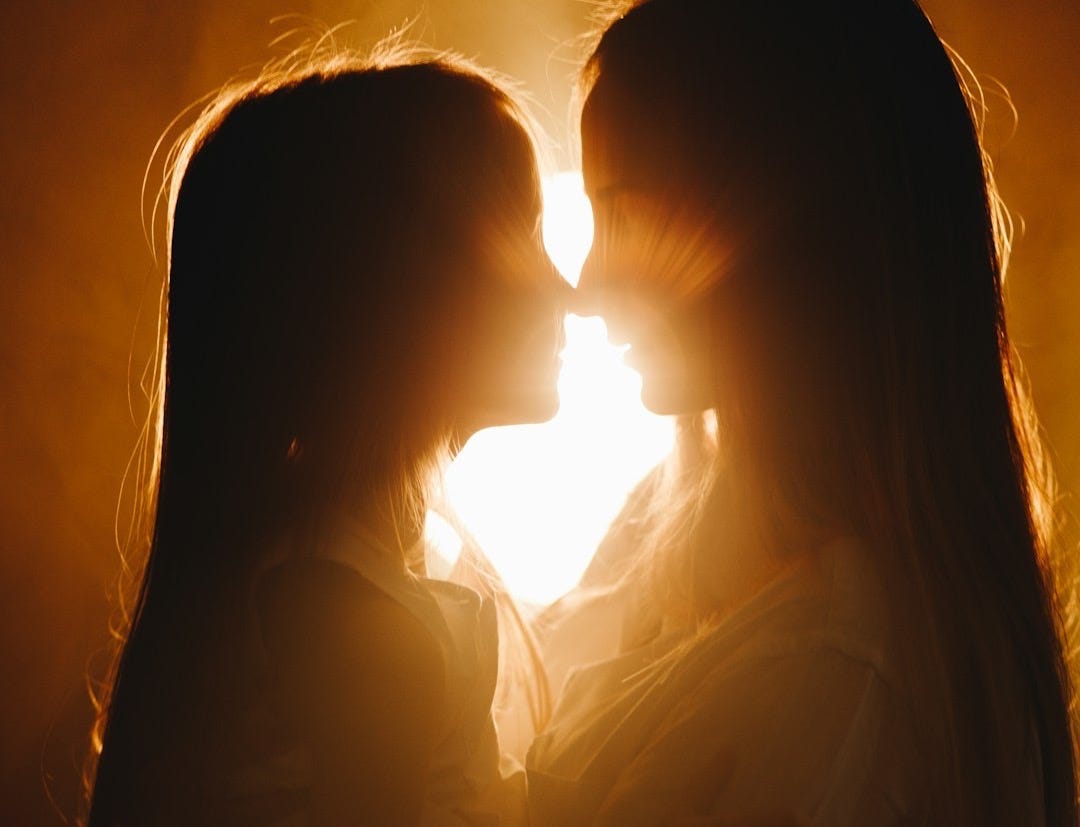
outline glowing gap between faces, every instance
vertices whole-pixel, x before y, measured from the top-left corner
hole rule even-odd
[[[621,348],[610,345],[601,319],[567,316],[563,367],[559,378],[560,412],[546,424],[486,429],[473,437],[451,466],[446,481],[451,504],[497,568],[513,596],[533,604],[547,604],[576,584],[604,532],[636,482],[672,449],[674,429],[671,420],[646,412],[640,401],[640,377],[621,362]],[[544,178],[544,243],[552,260],[571,284],[575,284],[592,240],[592,217],[579,172],[563,172]],[[462,545],[452,528],[435,515],[429,515],[426,533],[441,555],[453,561]]]

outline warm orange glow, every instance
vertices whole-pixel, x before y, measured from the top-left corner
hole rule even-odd
[[[549,603],[576,583],[603,534],[633,485],[671,449],[673,434],[671,421],[648,413],[640,403],[640,378],[621,362],[621,349],[610,345],[601,319],[569,316],[566,325],[567,341],[559,384],[561,408],[555,419],[543,425],[489,429],[476,435],[457,458],[446,477],[449,496],[460,517],[485,550],[515,596],[534,603]],[[545,180],[544,243],[563,276],[574,284],[591,242],[592,220],[579,173],[560,173]],[[461,547],[448,525],[429,518],[428,533],[442,552],[451,556]]]

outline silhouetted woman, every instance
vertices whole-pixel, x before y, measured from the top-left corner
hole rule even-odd
[[[614,339],[631,343],[626,360],[643,375],[642,400],[655,412],[683,415],[680,451],[647,483],[602,550],[594,575],[568,603],[578,611],[548,614],[549,634],[582,647],[600,612],[625,602],[614,652],[594,648],[563,685],[551,726],[529,752],[530,801],[535,824],[657,824],[698,817],[739,825],[778,812],[816,824],[1075,825],[1077,816],[1069,685],[1049,564],[1051,519],[1033,424],[1006,333],[1001,290],[1006,237],[962,73],[912,0],[836,0],[782,4],[691,0],[650,0],[630,9],[607,28],[589,62],[582,130],[584,175],[596,222],[596,238],[581,281],[582,300],[605,315]]]
[[[513,820],[515,791],[502,782],[490,710],[497,646],[491,605],[463,586],[425,579],[419,546],[428,490],[446,456],[482,426],[547,420],[554,413],[561,328],[559,280],[539,241],[541,198],[532,139],[522,112],[507,92],[477,71],[447,59],[417,62],[390,57],[363,62],[339,55],[282,65],[251,84],[230,87],[204,113],[179,148],[173,181],[160,452],[150,555],[109,698],[88,823],[94,826],[172,824],[486,824]]]

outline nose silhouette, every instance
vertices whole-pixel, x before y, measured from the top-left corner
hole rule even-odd
[[[602,281],[599,277],[597,257],[595,250],[590,250],[582,266],[574,293],[570,311],[576,315],[585,317],[602,315],[603,311]]]
[[[629,335],[634,326],[634,317],[631,313],[636,303],[622,291],[608,287],[585,285],[576,289],[574,303],[570,311],[580,317],[603,317],[608,334],[608,341],[615,346],[629,344]]]
[[[589,317],[602,316],[608,332],[608,342],[618,346],[629,344],[629,333],[634,327],[635,312],[641,312],[640,301],[633,298],[624,285],[602,266],[600,258],[594,249],[583,264],[578,284],[574,291],[571,312],[578,316]]]
[[[573,289],[568,308],[572,314],[582,317],[598,316],[602,314],[603,302],[598,290],[588,285],[579,284],[579,286]]]

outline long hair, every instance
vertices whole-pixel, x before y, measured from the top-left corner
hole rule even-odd
[[[1071,695],[1050,563],[1052,490],[1006,325],[1001,291],[1008,232],[980,140],[965,77],[914,0],[765,4],[683,0],[648,0],[625,9],[603,33],[586,68],[589,95],[582,118],[637,179],[647,176],[673,204],[691,203],[732,244],[724,275],[710,291],[716,373],[715,435],[700,427],[688,430],[705,455],[654,515],[655,581],[700,617],[709,612],[694,581],[719,551],[709,521],[730,520],[729,508],[780,554],[796,525],[862,536],[889,584],[923,732],[933,823],[1014,824],[1023,821],[1026,766],[1041,766],[1046,824],[1072,827],[1077,817]]]
[[[133,611],[118,633],[122,646],[100,700],[89,825],[140,824],[140,813],[191,808],[217,749],[223,749],[245,693],[259,672],[245,643],[253,582],[283,548],[314,548],[329,510],[362,505],[400,530],[401,559],[422,525],[427,491],[454,434],[455,359],[464,359],[471,308],[485,296],[477,258],[498,232],[538,232],[540,200],[533,134],[525,114],[501,82],[459,59],[384,49],[369,58],[318,48],[272,65],[253,81],[230,84],[211,101],[170,154],[167,294],[159,391],[144,453],[152,477],[141,490],[149,521],[149,546]],[[165,760],[170,773],[155,778],[152,768]]]

